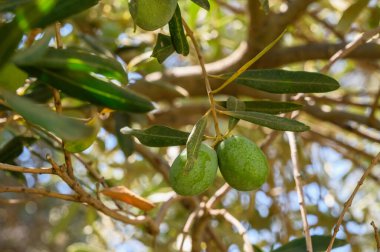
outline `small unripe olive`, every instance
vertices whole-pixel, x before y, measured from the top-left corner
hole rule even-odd
[[[162,27],[168,23],[173,16],[174,13],[177,6],[177,0],[129,0],[129,9],[132,17],[136,25],[145,30],[152,31]]]
[[[199,152],[198,157],[194,164],[192,168],[188,170],[185,169],[185,165],[187,160],[187,151],[185,150],[176,158],[172,165],[170,170],[169,177],[170,183],[174,191],[179,194],[188,196],[193,195],[197,195],[205,191],[213,182],[216,176],[218,166],[217,155],[215,151],[211,147],[207,145],[202,143]]]
[[[219,164],[219,168],[224,178],[229,185],[234,188],[241,191],[248,191],[257,189],[265,183],[269,172],[268,163],[266,157],[258,146],[250,140],[244,137],[238,136],[233,136],[221,142],[217,148],[217,153]]]

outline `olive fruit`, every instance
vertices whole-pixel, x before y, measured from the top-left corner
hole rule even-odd
[[[245,137],[237,136],[233,136],[219,143],[217,149],[217,153],[219,164],[219,168],[224,178],[229,185],[234,188],[241,191],[249,191],[257,189],[265,183],[269,172],[268,163],[266,157],[258,146],[253,142]]]
[[[152,31],[164,26],[169,22],[173,15],[177,6],[177,0],[129,0],[129,9],[132,17],[136,25],[145,30]]]
[[[187,159],[187,151],[185,150],[175,159],[171,167],[169,176],[169,180],[172,187],[177,194],[188,196],[193,195],[197,195],[205,191],[213,182],[216,176],[218,166],[217,155],[215,151],[209,146],[203,143],[202,143],[200,147],[199,153],[197,159],[194,163],[193,167],[189,170],[185,170],[185,166]]]

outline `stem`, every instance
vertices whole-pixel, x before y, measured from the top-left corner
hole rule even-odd
[[[67,169],[68,175],[72,178],[74,178],[74,174],[72,164],[71,157],[69,152],[65,150],[65,144],[63,140],[62,143],[62,149],[64,154],[65,162]],[[57,114],[61,114],[62,112],[62,106],[61,101],[60,94],[58,90],[53,88],[53,94],[54,102]],[[55,29],[56,47],[57,49],[61,49],[63,48],[63,44],[60,32],[61,25],[58,21],[55,24]]]
[[[296,143],[295,134],[294,132],[287,132],[287,135],[289,139],[289,143],[291,152],[291,157],[293,165],[293,174],[296,186],[298,197],[300,209],[305,236],[307,249],[308,252],[313,252],[312,240],[311,239],[308,222],[307,219],[307,213],[305,204],[304,195],[302,187],[303,183],[301,177],[299,163],[298,159],[298,155]]]
[[[202,74],[205,81],[205,83],[207,94],[209,99],[210,107],[212,114],[214,122],[214,125],[217,137],[217,138],[222,135],[221,134],[218,122],[218,118],[216,112],[215,103],[213,95],[208,76],[205,66],[205,63],[198,44],[196,40],[193,32],[187,24],[185,20],[183,19],[182,18],[182,22],[187,35],[191,40],[193,44],[202,70]]]

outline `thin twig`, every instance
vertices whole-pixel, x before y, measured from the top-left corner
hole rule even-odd
[[[207,209],[210,209],[215,206],[215,204],[219,202],[222,198],[231,188],[226,182],[224,185],[217,190],[211,198],[207,201],[206,206]]]
[[[371,163],[362,176],[359,180],[354,190],[348,200],[344,203],[344,207],[339,217],[335,226],[333,234],[326,252],[330,252],[334,243],[337,234],[339,230],[339,228],[342,223],[345,214],[348,210],[352,204],[352,202],[356,194],[366,178],[370,173],[374,166],[379,162],[380,158],[380,151],[371,162]]]
[[[17,193],[36,194],[54,198],[65,200],[67,201],[80,202],[79,195],[69,195],[52,192],[48,190],[40,188],[32,188],[13,186],[7,186],[3,187],[0,187],[0,193],[5,193],[10,192]]]
[[[117,220],[121,221],[126,224],[137,225],[145,224],[149,227],[152,232],[158,232],[158,228],[150,217],[142,215],[143,216],[127,216],[119,213],[111,209],[106,206],[99,200],[95,197],[93,197],[89,194],[81,187],[79,183],[70,177],[65,170],[66,166],[60,166],[53,161],[49,155],[47,159],[54,169],[56,174],[74,191],[78,194],[81,202],[86,203],[101,212],[108,216]]]
[[[377,108],[378,108],[380,96],[380,86],[376,95],[375,95],[373,103],[371,107],[371,112],[368,118],[368,121],[370,126],[374,124],[376,122],[376,118],[375,117]]]
[[[0,163],[0,170],[10,171],[15,172],[27,173],[32,174],[54,174],[54,170],[51,168],[28,168],[12,165],[7,164],[3,163]]]
[[[241,236],[242,236],[244,243],[244,248],[243,248],[245,252],[254,252],[253,248],[249,239],[246,228],[242,225],[238,219],[237,219],[225,209],[211,209],[213,210],[209,210],[210,215],[215,216],[221,216],[227,221],[233,225]]]
[[[376,240],[376,244],[377,252],[380,252],[380,241],[378,231],[378,229],[373,220],[371,223],[372,227],[373,225],[375,240]]]
[[[297,192],[300,209],[305,237],[306,241],[307,249],[308,252],[312,252],[313,251],[312,242],[310,234],[309,227],[307,219],[307,213],[304,199],[303,186],[300,169],[299,165],[298,154],[296,143],[295,133],[293,132],[286,132],[287,136],[288,136],[290,149],[291,153],[291,157],[293,165],[293,174],[296,186],[296,190]]]
[[[70,151],[69,153],[66,149],[65,151],[65,144],[63,140],[62,143],[62,150],[64,154],[65,162],[65,163],[67,167],[67,171],[69,175],[71,178],[75,178],[74,175],[71,158]],[[61,114],[62,112],[62,106],[60,94],[58,90],[54,88],[52,90],[53,94],[54,102],[57,114]],[[60,32],[61,25],[58,21],[55,24],[55,29],[56,47],[57,49],[61,49],[63,48],[63,44]]]
[[[195,38],[193,31],[189,27],[184,19],[182,19],[182,22],[187,35],[190,39],[192,42],[198,58],[200,66],[201,66],[202,72],[206,87],[206,89],[209,100],[211,111],[213,117],[215,130],[217,137],[222,135],[221,134],[219,127],[218,118],[216,112],[215,103],[210,83],[206,69],[204,60],[197,41]]]
[[[199,211],[200,211],[200,207],[192,212],[191,213],[188,218],[184,226],[182,233],[181,232],[182,237],[179,249],[179,252],[182,252],[183,250],[183,246],[186,238],[189,234],[190,229],[197,216]]]
[[[363,33],[355,40],[348,44],[342,49],[335,53],[329,60],[329,61],[321,70],[322,73],[326,73],[333,64],[338,60],[348,55],[349,54],[361,45],[364,44],[370,39],[377,35],[380,31],[380,27],[376,28]]]

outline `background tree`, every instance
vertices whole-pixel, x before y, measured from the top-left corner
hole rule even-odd
[[[380,10],[379,1],[275,0],[230,1],[224,0],[196,1],[178,0],[187,37],[180,50],[168,25],[154,31],[145,31],[134,26],[126,0],[80,1],[14,0],[0,2],[0,81],[1,85],[0,180],[0,251],[176,251],[180,249],[196,251],[253,251],[277,249],[273,251],[307,251],[306,244],[312,242],[314,251],[325,251],[331,241],[331,235],[337,235],[336,251],[371,251],[379,246],[376,227],[379,223],[379,173],[375,166],[379,158],[379,68],[380,46],[378,41]],[[270,169],[269,179],[258,191],[240,192],[227,186],[219,173],[210,189],[198,196],[186,197],[176,195],[168,183],[170,165],[182,149],[192,128],[211,107],[207,91],[216,90],[224,81],[220,75],[235,72],[277,39],[282,38],[249,69],[276,68],[291,71],[292,82],[306,88],[315,82],[310,77],[305,84],[294,71],[321,72],[334,78],[341,84],[338,90],[324,93],[295,91],[288,94],[279,94],[233,83],[213,96],[219,109],[231,95],[245,101],[272,101],[261,108],[267,114],[270,109],[285,113],[281,117],[294,118],[311,127],[300,134],[276,130],[283,125],[270,123],[271,129],[241,120],[231,133],[248,137],[260,146],[268,158]],[[153,147],[151,133],[145,140],[141,133],[152,125],[164,125],[176,130],[166,135],[181,135],[182,146]],[[227,131],[230,117],[218,113],[219,125],[223,132]],[[209,116],[205,136],[214,136],[213,117]],[[199,65],[199,57],[206,61],[204,70]],[[211,82],[208,90],[204,77]],[[278,37],[287,28],[283,37]]]

